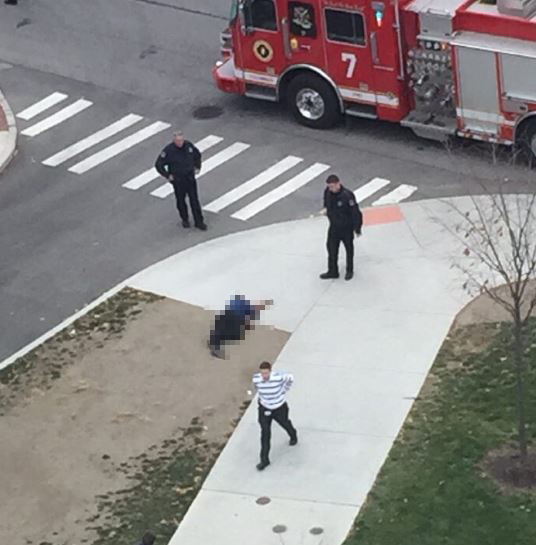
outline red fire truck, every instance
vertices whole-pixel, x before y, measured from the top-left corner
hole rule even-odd
[[[313,128],[330,128],[342,114],[400,122],[420,136],[441,140],[455,135],[508,145],[519,143],[536,158],[536,0],[233,0],[229,26],[221,35],[223,59],[216,63],[213,74],[218,87],[223,91],[271,101],[286,102],[298,121]]]

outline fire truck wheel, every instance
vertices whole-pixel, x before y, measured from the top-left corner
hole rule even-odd
[[[325,129],[334,125],[340,119],[340,111],[338,102],[334,91],[328,83],[316,76],[309,74],[302,74],[295,77],[290,83],[288,89],[288,101],[289,107],[298,121],[302,124],[312,128]]]
[[[536,120],[530,119],[524,123],[520,129],[520,133],[518,138],[518,142],[522,149],[528,156],[531,161],[534,162],[536,161]]]

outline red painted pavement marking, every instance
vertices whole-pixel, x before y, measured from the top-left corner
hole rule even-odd
[[[365,226],[377,225],[402,221],[404,217],[400,208],[397,204],[392,206],[385,206],[369,208],[363,210],[363,218]]]

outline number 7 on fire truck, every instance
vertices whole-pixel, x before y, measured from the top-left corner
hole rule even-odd
[[[423,137],[442,140],[454,135],[509,145],[518,144],[536,158],[536,0],[233,0],[228,28],[221,35],[223,60],[217,62],[212,72],[217,85],[223,91],[271,101],[286,102],[299,122],[312,128],[327,128],[335,124],[343,114],[399,122]]]

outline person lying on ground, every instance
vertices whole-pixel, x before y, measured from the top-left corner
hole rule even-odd
[[[251,330],[255,327],[254,322],[259,319],[260,312],[268,306],[273,305],[273,300],[264,300],[255,302],[251,302],[242,295],[236,295],[226,306],[225,310],[217,315],[207,343],[212,355],[221,359],[225,359],[225,354],[223,347],[230,342],[237,342],[243,339],[246,330]]]

